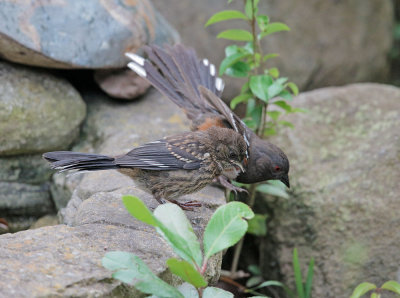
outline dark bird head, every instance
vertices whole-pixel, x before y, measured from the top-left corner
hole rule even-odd
[[[247,146],[242,136],[238,133],[231,129],[225,128],[216,127],[212,127],[207,130],[207,132],[210,136],[210,139],[212,143],[215,159],[218,165],[221,169],[223,175],[230,179],[235,179],[239,173],[244,171],[244,164],[246,153]]]
[[[246,171],[238,176],[237,181],[243,183],[250,183],[260,182],[268,180],[279,180],[285,184],[289,189],[290,185],[288,173],[289,173],[289,161],[286,155],[280,148],[269,142],[261,139],[255,136],[254,135],[251,139],[249,156],[250,156]]]

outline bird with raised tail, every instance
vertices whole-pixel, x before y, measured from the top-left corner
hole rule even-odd
[[[178,44],[172,47],[168,45],[163,48],[156,46],[147,46],[143,48],[147,56],[146,59],[133,53],[125,53],[131,60],[127,66],[147,80],[157,89],[177,105],[182,108],[186,115],[192,122],[192,131],[202,131],[212,127],[224,127],[236,132],[242,136],[246,143],[248,156],[244,171],[237,176],[235,180],[242,183],[254,183],[274,179],[282,181],[289,188],[289,160],[282,150],[274,144],[260,138],[245,125],[241,120],[220,98],[224,88],[224,83],[222,79],[216,76],[216,67],[206,59],[200,60],[193,49]],[[235,189],[229,182],[227,176],[220,176],[219,179],[222,184],[230,188]]]

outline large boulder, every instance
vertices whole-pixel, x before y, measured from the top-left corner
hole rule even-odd
[[[127,1],[99,1],[95,0],[77,1],[71,1],[50,0],[43,2],[21,1],[9,1],[0,3],[0,55],[8,60],[24,64],[46,67],[61,68],[88,68],[92,69],[115,68],[125,67],[126,60],[123,54],[127,51],[136,51],[145,44],[152,43],[162,44],[175,42],[179,39],[177,33],[153,7],[149,0]]]
[[[137,195],[152,210],[159,204],[153,197],[137,188],[134,181],[116,171],[99,171],[71,175],[55,174],[52,192],[57,207],[63,207],[71,196],[67,206],[61,213],[63,221],[69,225],[59,225],[0,236],[0,270],[5,276],[0,282],[0,297],[51,297],[55,296],[74,297],[142,297],[136,290],[116,280],[111,279],[111,272],[101,267],[101,259],[107,252],[119,250],[132,252],[142,258],[157,275],[174,286],[181,283],[167,268],[165,262],[169,258],[175,256],[172,250],[153,228],[136,220],[127,212],[122,203],[121,197],[125,194]],[[140,144],[168,135],[187,130],[185,118],[175,105],[152,89],[143,100],[126,103],[116,102],[98,92],[85,93],[84,97],[88,103],[88,116],[83,127],[82,140],[75,146],[75,150],[115,155],[123,153]],[[206,224],[216,208],[225,203],[223,190],[213,187],[207,187],[198,193],[182,198],[182,200],[196,200],[202,202],[202,207],[186,213],[198,237],[202,235]],[[219,254],[210,261],[206,279],[213,283],[218,279],[222,256]],[[24,287],[19,286],[22,280]]]
[[[67,148],[75,139],[78,135],[80,125],[86,114],[86,107],[78,92],[65,80],[41,71],[32,69],[3,62],[0,63],[0,156],[39,153],[54,150]]]
[[[149,195],[130,186],[111,193],[98,193],[82,203],[76,211],[73,226],[59,225],[0,236],[0,272],[5,275],[0,282],[0,297],[145,297],[133,288],[111,278],[111,272],[102,267],[101,262],[102,257],[109,251],[127,251],[136,254],[150,267],[153,272],[172,285],[177,285],[182,282],[168,270],[165,263],[168,258],[177,257],[172,250],[153,228],[133,218],[123,206],[121,198],[122,194],[131,194],[138,195],[151,208],[156,207],[156,201]],[[189,219],[193,224],[195,232],[199,235],[204,231],[205,226],[215,207],[209,208],[203,207],[201,212],[187,212]],[[214,281],[218,278],[221,259],[220,253],[216,258],[211,259],[208,271],[208,280]],[[222,191],[208,193],[217,196],[209,199],[219,204],[224,204]],[[193,199],[199,199],[196,195]]]
[[[294,123],[295,129],[287,131],[273,141],[285,149],[291,163],[290,175],[292,196],[288,201],[284,199],[269,201],[269,210],[273,210],[270,232],[271,237],[263,238],[261,247],[270,247],[275,244],[276,257],[281,271],[288,280],[292,280],[292,249],[297,246],[303,267],[311,257],[315,257],[315,272],[313,286],[313,297],[349,297],[353,289],[360,283],[366,281],[379,285],[388,280],[398,280],[400,257],[399,251],[400,243],[400,216],[398,210],[400,195],[400,88],[376,84],[357,84],[335,88],[325,88],[301,94],[294,101],[294,106],[308,109],[308,113],[295,114],[287,119]],[[261,265],[264,269],[265,277],[269,278],[271,259],[264,258],[265,262]],[[260,250],[261,255],[269,255],[272,250]],[[260,200],[260,206],[266,203]]]
[[[260,12],[269,15],[272,22],[285,22],[290,26],[291,31],[272,35],[267,37],[264,44],[265,51],[269,53],[279,53],[279,57],[273,60],[267,65],[279,67],[283,76],[287,76],[304,90],[325,86],[340,85],[361,81],[382,80],[386,77],[389,67],[387,57],[391,48],[392,38],[392,29],[394,22],[393,4],[391,0],[376,0],[366,1],[362,0],[346,1],[292,0],[288,1],[260,1]],[[246,28],[246,24],[242,22],[225,22],[203,29],[207,19],[217,12],[224,9],[237,9],[242,10],[242,1],[233,1],[229,6],[226,0],[171,0],[169,1],[154,1],[154,5],[161,11],[170,23],[179,29],[183,43],[195,47],[200,56],[209,58],[218,65],[224,56],[224,47],[234,42],[216,39],[217,33],[228,28]],[[227,87],[224,94],[229,98],[239,91],[239,87],[234,79],[227,79]]]

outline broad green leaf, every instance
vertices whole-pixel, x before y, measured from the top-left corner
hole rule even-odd
[[[147,294],[151,294],[164,297],[175,297],[183,298],[183,295],[179,291],[156,276],[140,258],[130,253],[118,251],[108,253],[102,258],[102,263],[104,267],[110,270],[115,271],[112,276],[124,282],[135,286],[139,290]]]
[[[293,96],[292,95],[289,91],[285,90],[283,90],[278,96],[288,101],[289,101],[293,100]]]
[[[297,96],[299,94],[299,90],[296,84],[292,82],[288,82],[290,83],[287,83],[287,88],[288,86],[291,90],[293,94],[293,95]]]
[[[263,193],[275,196],[281,197],[287,199],[289,198],[289,196],[285,189],[287,187],[282,184],[283,186],[271,183],[273,181],[268,181],[267,183],[261,184],[256,187],[256,190]]]
[[[254,215],[251,209],[245,204],[240,202],[231,202],[218,208],[213,215],[207,225],[204,234],[204,243],[205,259],[207,260],[211,256],[218,252],[235,244],[246,233],[248,225],[246,219],[251,219]]]
[[[183,260],[179,260],[175,258],[170,258],[167,262],[167,266],[170,268],[171,272],[178,276],[183,280],[191,284],[197,288],[203,287],[207,286],[207,282],[206,282],[201,274],[189,263]]]
[[[237,45],[230,45],[225,48],[225,57],[230,56],[234,54],[240,53],[243,54],[252,54],[251,49],[248,49],[246,46],[242,47],[241,47]]]
[[[268,71],[269,74],[274,78],[278,78],[279,76],[279,70],[276,68],[270,68]]]
[[[368,292],[372,290],[377,288],[376,285],[373,284],[368,282],[364,282],[360,284],[354,289],[354,290],[350,298],[358,298],[362,296]]]
[[[277,111],[268,111],[267,114],[272,120],[277,121],[279,117],[281,114],[281,112]]]
[[[250,69],[247,63],[240,61],[234,64],[226,70],[226,74],[233,77],[247,77]]]
[[[305,286],[305,297],[307,298],[311,298],[311,293],[313,276],[314,272],[314,258],[311,258],[308,268],[308,269]]]
[[[254,264],[250,265],[249,264],[248,268],[247,268],[250,273],[252,273],[252,275],[260,275],[262,274],[259,266]]]
[[[273,104],[276,105],[284,110],[288,113],[290,113],[292,110],[292,106],[289,104],[282,100],[278,101],[274,101]]]
[[[196,288],[192,285],[186,282],[177,287],[177,288],[185,298],[199,298],[198,292]]]
[[[381,288],[387,290],[391,291],[400,295],[400,284],[398,282],[394,281],[388,281],[384,283]]]
[[[253,287],[261,283],[263,280],[262,276],[258,275],[257,276],[253,276],[249,278],[246,282],[246,287],[249,288]]]
[[[235,10],[224,10],[226,11],[222,11],[215,14],[206,22],[205,27],[206,27],[212,24],[223,21],[233,19],[242,19],[246,20],[248,19],[246,16],[246,15],[239,11]]]
[[[217,35],[217,38],[222,38],[230,40],[241,41],[251,41],[254,39],[253,38],[252,34],[248,31],[241,29],[230,29],[222,32]]]
[[[285,88],[284,84],[287,80],[287,78],[280,78],[276,80],[268,87],[268,96],[271,98],[275,97],[282,92]]]
[[[266,75],[258,75],[256,76],[251,76],[249,86],[252,92],[259,98],[265,102],[269,102],[267,101],[271,98],[270,97],[268,93],[268,88],[273,84],[273,80],[270,76]]]
[[[243,48],[243,49],[252,54],[254,54],[254,46],[253,41],[249,41],[251,42],[247,42]]]
[[[163,233],[161,233],[171,245],[178,254],[180,256],[188,262],[192,262],[201,267],[202,261],[202,255],[199,242],[193,231],[193,229],[183,210],[175,204],[164,204],[157,207],[154,212],[154,217],[163,225],[158,225],[159,229]]]
[[[204,289],[203,296],[201,297],[206,298],[233,298],[234,296],[233,294],[222,289],[214,287],[208,287]]]
[[[261,31],[264,31],[266,28],[269,22],[269,17],[266,15],[258,15],[256,18],[258,25]]]
[[[298,256],[297,248],[294,248],[293,253],[293,268],[295,279],[295,281],[297,292],[300,298],[305,298],[305,293],[302,278],[301,270],[299,261]]]
[[[231,100],[230,105],[231,109],[235,109],[238,104],[244,102],[245,102],[252,97],[252,94],[248,93],[244,93],[246,94],[241,94],[235,97]]]
[[[237,53],[232,55],[231,55],[224,58],[220,65],[219,74],[219,75],[223,75],[228,68],[239,61],[252,55],[249,53]]]
[[[285,31],[289,31],[290,29],[286,24],[278,22],[273,22],[275,23],[270,23],[266,26],[265,30],[261,33],[260,32],[259,39],[265,38],[264,37],[266,36],[276,32]]]
[[[261,214],[255,214],[255,216],[251,219],[248,222],[248,228],[247,233],[249,233],[258,236],[265,236],[267,233],[267,228],[266,223],[267,215]]]
[[[263,57],[263,61],[267,61],[269,59],[274,58],[279,56],[279,54],[273,53],[269,54],[267,54]]]
[[[152,214],[144,203],[137,197],[129,195],[124,195],[122,198],[124,204],[129,213],[134,217],[143,222],[153,226],[157,226],[157,222]]]

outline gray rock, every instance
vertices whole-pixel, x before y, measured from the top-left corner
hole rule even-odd
[[[150,194],[145,193],[137,188],[132,180],[115,171],[99,171],[72,175],[54,174],[54,195],[61,192],[64,199],[69,191],[74,193],[66,208],[59,212],[64,222],[70,226],[60,225],[0,236],[0,271],[7,276],[0,282],[0,296],[31,297],[43,296],[82,297],[94,296],[99,297],[142,297],[136,290],[111,278],[111,272],[101,267],[101,258],[109,251],[119,250],[133,252],[144,260],[154,272],[170,284],[177,285],[181,283],[165,266],[165,261],[175,255],[171,249],[152,227],[139,222],[129,215],[122,203],[121,197],[125,194],[137,195],[150,209],[154,209],[158,204]],[[106,154],[121,154],[142,143],[181,131],[187,130],[183,114],[178,108],[153,90],[142,100],[123,104],[114,102],[105,96],[97,93],[85,94],[88,101],[88,116],[83,129],[83,140],[73,149]],[[186,212],[196,234],[201,238],[206,224],[216,208],[225,203],[223,191],[214,187],[208,187],[199,193],[184,197],[181,200],[198,200],[203,205],[194,212]],[[219,277],[222,254],[218,254],[210,260],[206,277],[211,283],[215,283]],[[56,205],[61,206],[62,199],[55,198]],[[25,287],[19,287],[22,282]]]
[[[34,216],[38,217],[53,211],[53,205],[50,197],[49,184],[47,183],[36,185],[13,182],[0,182],[0,214],[3,216]]]
[[[48,163],[39,155],[20,155],[14,156],[0,157],[0,181],[9,182],[31,183],[35,184],[44,182],[49,180],[50,177],[53,172],[50,168]]]
[[[154,272],[173,285],[177,285],[181,282],[167,270],[165,263],[167,259],[174,256],[173,252],[161,237],[157,234],[153,228],[138,221],[128,214],[122,203],[121,194],[128,194],[139,195],[151,208],[156,205],[150,195],[141,192],[130,187],[109,193],[98,193],[83,202],[77,209],[74,226],[60,225],[0,236],[0,271],[5,275],[0,282],[0,297],[54,297],[86,297],[90,296],[101,297],[142,297],[136,290],[110,278],[112,273],[101,266],[101,259],[107,252],[119,250],[132,252],[141,257]],[[203,206],[201,212],[186,212],[197,234],[201,234],[214,208]],[[218,277],[221,255],[212,260],[210,266],[209,277]],[[225,203],[221,191],[216,192],[212,191],[208,195],[214,198],[208,198],[214,204],[219,205]],[[200,199],[196,195],[193,199]]]
[[[6,155],[29,154],[60,149],[65,149],[73,142],[79,131],[79,126],[86,114],[85,104],[76,90],[66,81],[41,71],[33,70],[3,62],[0,63],[0,155]]]
[[[117,70],[99,70],[95,72],[94,77],[95,80],[102,90],[104,91],[109,95],[113,97],[125,100],[129,100],[134,99],[143,94],[147,91],[150,86],[149,82],[143,78],[139,76],[130,69],[119,69]]]
[[[303,89],[312,89],[317,87],[348,84],[354,82],[377,80],[382,80],[386,77],[389,67],[387,57],[391,47],[392,39],[392,29],[394,22],[393,4],[391,0],[374,0],[366,2],[362,0],[348,1],[293,0],[289,1],[260,1],[260,12],[270,15],[271,22],[284,22],[288,24],[292,31],[274,34],[266,38],[265,49],[268,53],[279,53],[279,57],[272,60],[268,63],[268,67],[277,66],[281,71],[282,75],[288,77]],[[204,30],[204,23],[215,13],[224,9],[237,9],[242,10],[242,1],[234,1],[229,6],[225,0],[209,0],[205,1],[187,0],[171,0],[169,1],[153,1],[156,8],[164,14],[166,18],[175,28],[179,28],[183,43],[195,47],[201,57],[206,57],[218,65],[224,57],[224,50],[227,45],[235,42],[216,39],[216,35],[223,30],[234,28],[246,28],[246,24],[240,21],[236,22],[229,21],[213,25]],[[240,85],[236,79],[226,79],[228,88],[223,92],[227,98],[231,98],[239,92]],[[365,20],[377,20],[371,22]]]
[[[59,222],[59,217],[56,215],[46,215],[42,217],[41,217],[30,226],[30,229],[35,229],[48,226],[52,226],[57,225],[61,222]]]
[[[8,60],[24,64],[47,67],[62,68],[120,68],[125,66],[126,60],[122,53],[129,50],[137,51],[143,45],[149,43],[157,43],[161,45],[165,43],[172,43],[178,40],[178,36],[176,32],[154,8],[148,0],[130,1],[98,1],[94,0],[80,1],[62,1],[53,0],[45,2],[0,2],[0,54]]]
[[[398,249],[400,245],[400,219],[398,207],[400,187],[400,88],[376,84],[357,84],[339,88],[326,88],[304,93],[294,100],[295,106],[308,109],[310,113],[293,115],[287,119],[294,123],[295,129],[282,134],[274,142],[284,148],[288,154],[291,164],[292,199],[269,202],[269,207],[274,210],[270,230],[276,244],[277,258],[281,271],[288,280],[292,280],[291,254],[294,246],[299,249],[299,255],[304,268],[310,257],[314,257],[316,269],[313,285],[313,297],[349,297],[352,291],[360,283],[366,281],[382,285],[385,281],[398,279],[400,256]],[[262,239],[262,247],[270,247],[270,237]],[[272,261],[265,259],[265,263],[261,265],[266,271]]]

